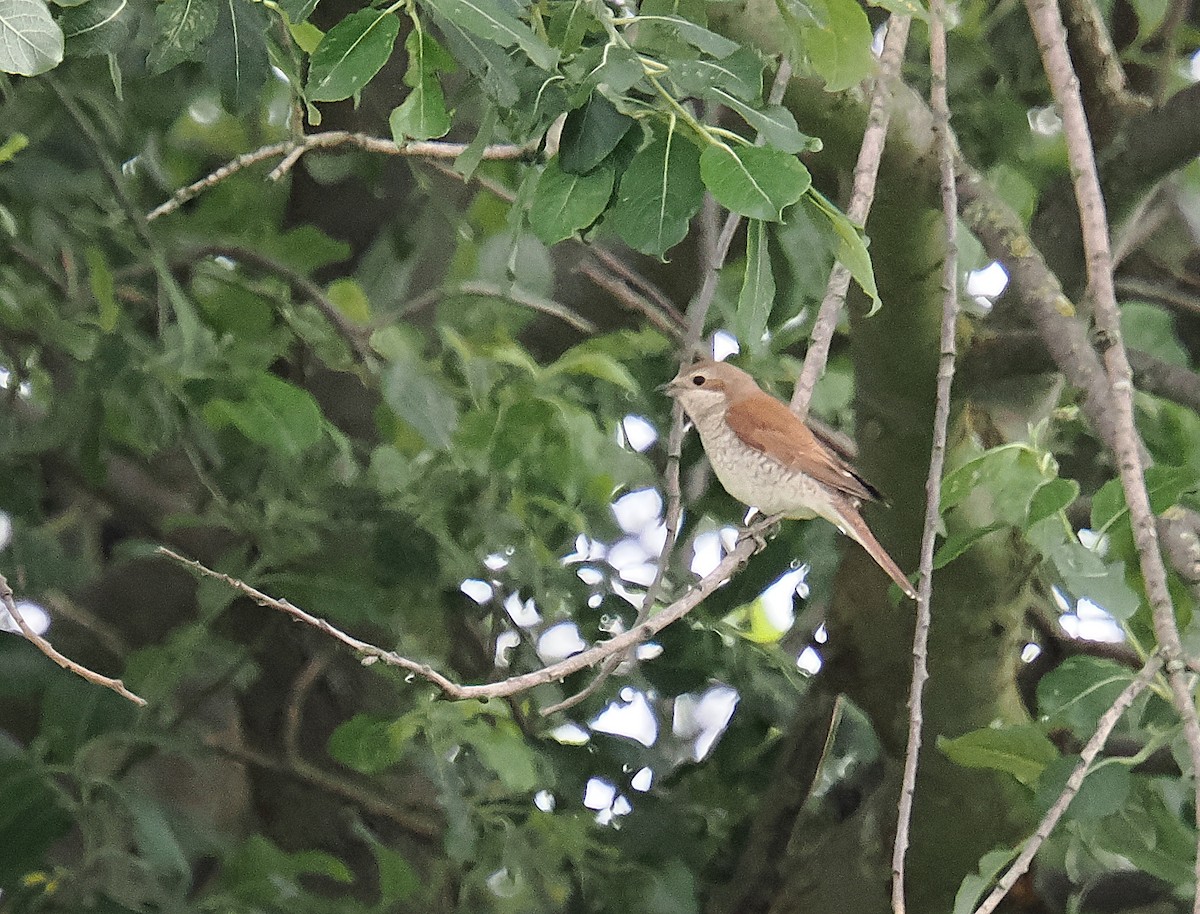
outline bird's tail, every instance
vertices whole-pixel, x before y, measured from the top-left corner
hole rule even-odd
[[[905,574],[875,537],[858,510],[853,504],[843,502],[837,505],[838,518],[835,522],[843,532],[858,542],[885,573],[896,583],[906,596],[913,600],[917,600],[917,592]]]

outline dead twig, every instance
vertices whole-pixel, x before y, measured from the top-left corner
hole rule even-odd
[[[0,603],[15,622],[23,636],[49,658],[61,667],[79,676],[87,681],[110,689],[138,706],[146,706],[146,700],[127,689],[122,680],[104,676],[74,661],[57,651],[48,640],[40,635],[27,623],[16,604],[13,592],[4,576],[0,574]]]

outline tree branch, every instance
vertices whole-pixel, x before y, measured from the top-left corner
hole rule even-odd
[[[1106,209],[1079,90],[1065,43],[1065,33],[1055,0],[1027,0],[1026,4],[1052,90],[1061,111],[1081,223],[1090,296],[1094,305],[1097,328],[1104,337],[1104,362],[1111,388],[1116,436],[1112,444],[1116,456],[1158,645],[1163,655],[1176,709],[1181,718],[1194,769],[1200,772],[1200,723],[1191,689],[1184,676],[1186,655],[1182,645],[1159,544],[1156,522],[1147,493],[1139,438],[1134,422],[1132,372],[1121,336],[1120,319],[1113,280]],[[1195,817],[1200,829],[1200,776],[1193,783],[1196,792]],[[1200,892],[1196,893],[1193,910],[1200,913]],[[1194,866],[1200,884],[1200,852]]]
[[[467,144],[432,141],[414,141],[399,146],[392,140],[341,130],[315,133],[269,145],[240,155],[203,178],[175,192],[171,198],[149,212],[145,217],[148,222],[178,210],[183,204],[249,166],[282,156],[283,160],[267,177],[276,182],[293,167],[302,155],[315,149],[329,149],[341,146],[349,146],[380,154],[427,159],[454,159],[466,150]],[[530,154],[536,149],[536,145],[499,144],[485,148],[482,158],[486,160],[507,160],[518,159]]]
[[[946,248],[943,264],[943,311],[940,332],[940,352],[930,462],[926,483],[926,507],[920,553],[917,613],[914,631],[912,676],[910,684],[908,733],[892,860],[892,902],[894,914],[905,914],[905,865],[922,741],[924,684],[928,678],[928,656],[935,542],[941,525],[940,502],[956,356],[956,328],[959,310],[958,299],[957,197],[955,183],[954,144],[947,93],[947,54],[944,0],[931,0],[930,23],[931,108],[934,114]]]
[[[628,651],[685,616],[706,597],[725,583],[730,577],[753,553],[755,545],[751,538],[743,538],[709,574],[696,583],[688,593],[642,624],[567,659],[535,671],[492,683],[475,685],[459,685],[431,667],[348,635],[324,619],[314,616],[285,600],[276,599],[237,579],[214,570],[161,546],[159,553],[206,576],[222,581],[262,606],[283,612],[341,642],[362,655],[366,664],[381,661],[427,680],[452,699],[483,699],[507,697],[559,680],[603,661],[610,656]]]
[[[1020,853],[986,899],[976,909],[974,914],[992,914],[1017,882],[1028,870],[1039,849],[1048,838],[1080,789],[1094,761],[1104,746],[1120,718],[1163,666],[1163,658],[1156,653],[1146,662],[1141,671],[1120,694],[1098,722],[1096,730],[1080,754],[1080,760],[1071,774],[1063,790],[1042,819],[1034,833],[1026,842]]]
[[[888,20],[887,32],[877,74],[873,82],[867,123],[854,172],[852,193],[846,212],[849,220],[865,226],[873,202],[876,182],[892,111],[892,81],[898,77],[903,60],[911,23],[908,17],[893,15]],[[792,409],[803,419],[807,417],[808,408],[815,385],[824,372],[832,339],[840,312],[845,302],[851,277],[849,270],[839,262],[835,262],[814,325],[802,370],[791,399]]]
[[[1101,138],[1101,145],[1105,145],[1130,116],[1150,109],[1150,100],[1131,92],[1126,75],[1102,14],[1094,0],[1065,0],[1064,7],[1072,56],[1076,61],[1089,122],[1095,135]]]
[[[50,642],[32,629],[23,617],[15,602],[13,592],[5,577],[0,573],[0,604],[17,625],[22,635],[45,655],[61,667],[92,683],[110,689],[138,706],[146,707],[146,700],[127,689],[122,680],[104,676],[70,659],[55,649]]]
[[[238,245],[212,243],[194,249],[184,254],[183,259],[190,263],[210,257],[225,257],[274,275],[285,281],[293,292],[309,300],[335,329],[363,364],[371,365],[376,358],[368,342],[369,332],[367,328],[357,325],[345,315],[318,284],[286,264],[253,249]]]

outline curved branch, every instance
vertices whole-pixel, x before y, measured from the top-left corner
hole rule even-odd
[[[146,221],[152,221],[177,210],[185,203],[251,165],[281,156],[284,160],[267,176],[273,181],[278,180],[292,168],[302,155],[314,149],[328,149],[340,146],[350,146],[381,154],[428,159],[455,159],[467,149],[467,144],[432,141],[414,141],[398,146],[393,140],[347,131],[325,131],[273,144],[242,154],[201,179],[175,192],[172,197],[145,215]],[[537,147],[500,144],[485,148],[482,155],[483,160],[512,160],[529,154]]]
[[[873,82],[867,123],[854,172],[852,194],[846,210],[848,218],[860,225],[865,224],[872,206],[876,182],[892,113],[892,82],[899,73],[904,56],[911,22],[908,17],[892,15],[889,20],[878,72]],[[845,302],[851,277],[849,269],[835,261],[816,319],[802,370],[791,397],[791,407],[803,419],[807,417],[809,403],[817,382],[824,372],[832,339],[840,312]]]
[[[311,301],[349,346],[361,362],[369,365],[375,358],[369,345],[367,329],[355,324],[343,313],[318,284],[286,264],[253,249],[238,245],[212,243],[196,248],[186,253],[183,257],[188,263],[211,257],[225,257],[274,275],[285,281],[295,293]]]
[[[70,659],[55,649],[50,642],[32,629],[23,617],[15,602],[13,592],[4,576],[0,574],[0,605],[14,621],[23,636],[45,655],[61,667],[90,682],[110,689],[138,706],[146,706],[146,700],[128,690],[121,679],[106,677]]]
[[[276,599],[237,579],[214,570],[161,546],[157,552],[203,575],[222,581],[262,606],[280,611],[323,632],[363,655],[365,664],[380,661],[426,679],[451,699],[483,699],[507,697],[553,682],[602,662],[610,656],[628,651],[685,616],[707,596],[727,582],[730,577],[753,553],[756,547],[752,537],[741,540],[708,575],[695,584],[688,593],[645,622],[596,646],[542,669],[489,684],[460,685],[429,666],[348,635],[324,619],[314,616],[285,600]]]
[[[1116,438],[1109,444],[1116,456],[1156,638],[1165,662],[1169,683],[1194,768],[1200,771],[1200,724],[1192,688],[1183,675],[1187,656],[1182,644],[1159,542],[1156,522],[1148,496],[1138,433],[1134,422],[1132,373],[1123,342],[1114,284],[1107,213],[1081,98],[1066,46],[1064,29],[1055,0],[1027,0],[1026,4],[1046,72],[1062,114],[1068,154],[1079,209],[1090,297],[1094,303],[1096,323],[1105,345],[1103,353],[1116,421]],[[1196,824],[1200,829],[1200,779],[1196,779]],[[1200,891],[1194,899],[1193,910],[1200,914]],[[1195,864],[1197,878],[1200,882],[1200,853]]]

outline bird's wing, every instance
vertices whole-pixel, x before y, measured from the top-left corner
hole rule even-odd
[[[790,468],[800,472],[854,499],[861,500],[880,500],[880,493],[851,466],[842,460],[818,439],[811,431],[786,405],[769,395],[733,401],[726,413],[726,420],[733,431],[746,445],[768,454]]]

